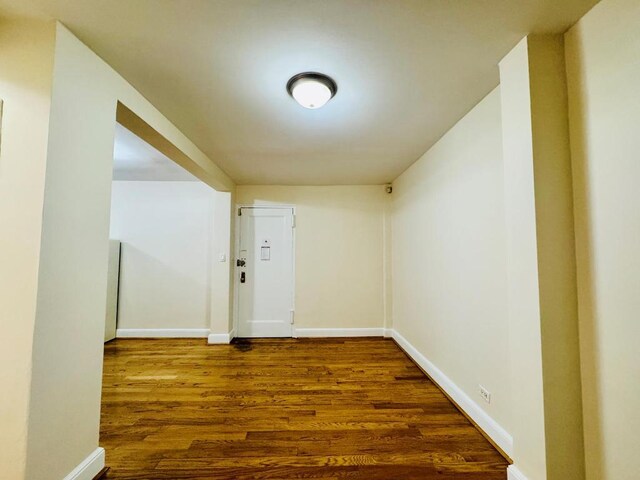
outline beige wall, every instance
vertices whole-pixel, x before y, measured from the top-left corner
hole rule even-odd
[[[564,57],[564,41],[561,35],[529,37],[529,62],[533,141],[536,214],[536,230],[542,359],[546,441],[547,475],[549,479],[584,480],[584,455],[580,371],[573,201],[566,76]]]
[[[503,188],[503,171],[500,102],[500,91],[496,88],[426,153],[394,182],[392,238],[393,327],[508,432],[513,416],[509,378],[506,257]],[[493,394],[489,405],[478,394],[479,383]]]
[[[568,173],[555,171],[561,183],[536,190],[534,182],[547,182],[554,163],[536,165],[543,171],[510,171],[502,152],[502,139],[511,157],[534,163],[533,146],[539,154],[564,156],[563,149],[544,142],[545,114],[561,120],[561,113],[545,111],[546,77],[531,78],[529,68],[560,67],[554,55],[530,59],[527,42],[516,47],[509,61],[520,63],[504,75],[501,88],[491,93],[395,182],[392,198],[379,186],[303,187],[241,186],[234,201],[240,204],[284,203],[297,205],[297,246],[296,323],[298,328],[380,327],[392,324],[501,426],[514,434],[516,462],[531,480],[554,477],[559,470],[549,470],[548,433],[562,430],[560,411],[544,411],[552,402],[549,391],[562,392],[564,371],[553,371],[550,359],[564,361],[556,341],[553,354],[543,362],[545,321],[518,326],[509,320],[571,314],[570,304],[554,303],[554,283],[570,273],[570,263],[545,271],[559,257],[571,258],[566,228],[560,239],[564,246],[556,251],[553,226],[569,223],[562,212],[551,209],[541,218],[539,209],[554,204]],[[234,191],[234,183],[135,90],[62,27],[58,27],[53,71],[53,24],[0,23],[0,98],[4,100],[0,183],[0,222],[13,235],[1,237],[0,320],[5,335],[0,338],[2,398],[0,440],[0,467],[7,478],[41,480],[63,477],[97,447],[113,134],[116,102],[122,101],[206,170],[216,188]],[[640,236],[638,102],[640,5],[634,0],[604,0],[566,34],[566,44],[577,249],[578,288],[587,478],[591,480],[633,480],[640,468],[634,449],[640,425],[635,407],[640,401],[637,339],[640,335],[640,257],[637,240]],[[540,287],[540,298],[527,296],[527,289],[508,289],[516,273],[531,289]],[[501,94],[503,113],[518,121],[524,108],[532,123],[501,122]],[[508,257],[510,207],[510,229],[523,249]],[[477,394],[478,383],[492,392],[492,404],[484,404]],[[570,336],[570,323],[565,330],[546,330],[547,337]],[[527,381],[515,388],[509,368]],[[563,282],[563,297],[572,296],[570,283]],[[531,92],[518,86],[531,81]]]
[[[342,186],[320,187],[272,186],[238,186],[236,202],[240,204],[291,204],[296,206],[296,277],[295,310],[296,328],[382,328],[384,324],[383,290],[384,272],[383,244],[384,208],[387,197],[383,186]]]
[[[205,170],[213,187],[233,190],[233,182],[120,76],[59,24],[56,33],[52,98],[51,102],[42,233],[34,342],[26,476],[30,480],[47,480],[64,477],[98,447],[103,333],[105,309],[110,196],[116,109],[117,101],[121,101]]]
[[[508,160],[504,165],[505,176],[504,195],[509,200],[506,204],[507,252],[509,322],[509,352],[511,377],[516,384],[522,377],[522,384],[512,388],[512,400],[515,408],[513,425],[514,435],[514,455],[518,468],[532,479],[545,479],[546,475],[541,338],[539,319],[538,270],[536,253],[535,202],[534,190],[531,115],[531,101],[529,87],[528,54],[528,43],[526,37],[500,62],[503,127],[503,153]],[[519,432],[527,432],[520,439]]]
[[[4,101],[1,130],[0,175],[0,310],[0,382],[2,386],[0,396],[0,477],[10,479],[23,479],[26,459],[28,402],[31,376],[31,359],[35,314],[45,171],[55,28],[54,23],[10,22],[0,19],[0,100]]]
[[[515,467],[530,479],[580,479],[584,478],[575,262],[571,169],[563,40],[561,36],[529,36],[521,41],[500,63],[505,174],[505,192],[507,239],[507,267],[509,282],[509,336],[513,399],[516,412],[513,428]]]
[[[603,0],[566,34],[566,55],[570,105],[571,148],[573,157],[583,395],[587,478],[591,480],[633,480],[640,476],[640,457],[637,451],[640,440],[640,350],[638,343],[640,336],[640,35],[640,2],[633,0]]]

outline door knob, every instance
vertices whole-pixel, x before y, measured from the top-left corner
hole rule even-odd
[[[241,272],[240,281],[240,283],[245,283],[246,279],[245,278],[245,272]]]

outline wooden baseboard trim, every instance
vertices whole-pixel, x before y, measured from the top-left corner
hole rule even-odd
[[[442,392],[452,403],[496,449],[509,463],[514,464],[509,453],[513,449],[512,437],[497,424],[494,420],[471,401],[463,391],[434,366],[414,347],[401,335],[397,331],[393,330],[391,338],[405,354]],[[464,403],[467,408],[462,407],[460,403]],[[472,410],[472,414],[466,410]],[[491,436],[488,431],[492,432]],[[442,384],[446,384],[447,388]]]
[[[522,472],[514,465],[510,465],[507,470],[507,476],[508,480],[528,480]]]
[[[103,471],[105,467],[105,451],[103,447],[98,447],[90,454],[70,473],[62,480],[91,480],[101,477],[96,477],[96,475]]]
[[[116,329],[116,338],[207,338],[210,333],[209,329]]]
[[[99,480],[104,478],[110,469],[110,467],[105,467],[92,479],[95,480]]]
[[[229,344],[235,336],[235,330],[233,330],[229,333],[223,334],[210,333],[208,336],[208,344]]]
[[[294,337],[305,338],[325,338],[348,337],[382,337],[385,333],[385,329],[381,328],[295,328]]]

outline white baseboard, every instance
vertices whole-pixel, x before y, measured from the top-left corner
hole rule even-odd
[[[524,475],[518,468],[513,465],[509,465],[508,469],[507,470],[507,479],[510,480],[529,480]]]
[[[458,386],[431,362],[400,334],[393,329],[392,337],[404,350],[464,411],[507,455],[511,456],[513,448],[513,439],[511,435],[492,418]],[[512,477],[516,480],[521,480],[517,477]],[[522,479],[526,480],[523,476]]]
[[[306,337],[312,338],[331,337],[373,337],[377,336],[380,337],[384,336],[384,328],[295,328],[294,336],[301,338]]]
[[[386,338],[392,338],[394,330],[390,328],[384,328],[383,331],[383,336]]]
[[[210,331],[209,329],[116,329],[116,338],[205,338],[209,335]]]
[[[229,344],[234,337],[235,339],[235,330],[230,331],[232,332],[220,334],[210,333],[208,336],[208,344]]]
[[[91,480],[105,467],[105,452],[104,448],[100,447],[95,450],[62,480]]]

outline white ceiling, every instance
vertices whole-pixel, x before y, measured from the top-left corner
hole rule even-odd
[[[116,0],[0,0],[0,11],[58,18],[136,87],[239,184],[379,184],[392,180],[412,163],[498,83],[497,62],[527,33],[563,32],[597,2],[592,0]],[[326,73],[338,82],[339,92],[322,110],[306,110],[295,103],[285,92],[286,81],[294,74],[310,70]]]
[[[199,181],[197,178],[121,125],[116,124],[114,147],[113,180],[118,181]]]

